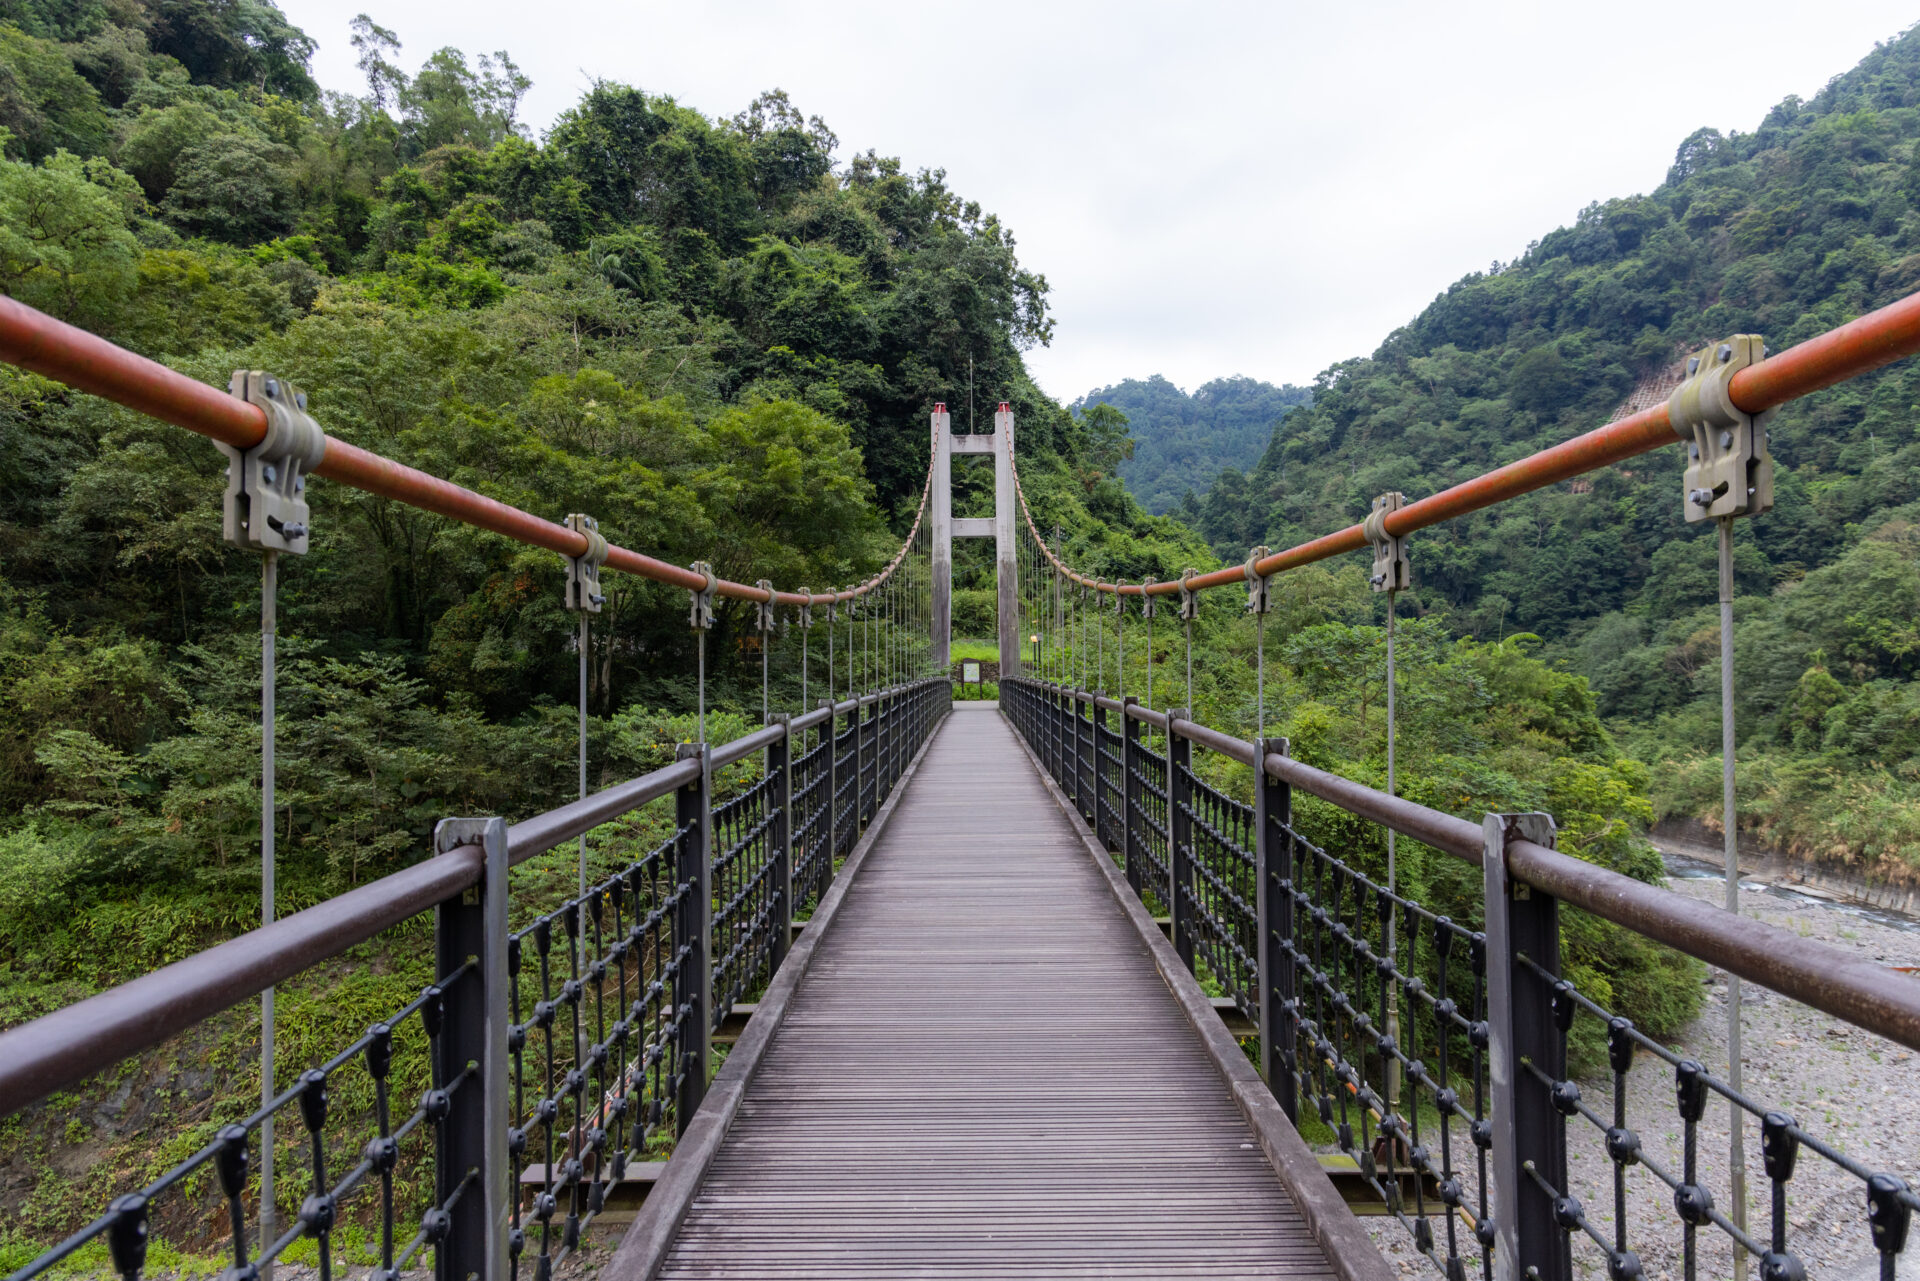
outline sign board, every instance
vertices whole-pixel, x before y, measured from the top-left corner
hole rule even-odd
[[[965,662],[963,666],[963,682],[979,684],[981,680],[980,667],[979,662]]]

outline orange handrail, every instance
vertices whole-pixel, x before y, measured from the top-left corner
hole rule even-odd
[[[239,449],[252,448],[267,435],[264,410],[89,332],[56,319],[11,298],[0,295],[0,360]],[[323,460],[312,474],[573,558],[587,551],[586,537],[566,527],[329,436]],[[703,588],[706,580],[692,570],[610,544],[605,566],[692,591]],[[854,588],[834,593],[774,592],[776,603],[797,606],[845,601],[870,593],[887,581],[912,545],[927,503],[924,486],[920,509],[902,547],[879,574]],[[761,601],[767,596],[757,587],[720,578],[716,592],[735,599]]]
[[[1679,441],[1663,404],[1641,411],[1400,508],[1384,519],[1388,533],[1401,536]],[[1735,406],[1753,415],[1920,352],[1920,293],[1916,293],[1737,372],[1728,387]],[[1361,524],[1354,525],[1260,559],[1253,568],[1264,577],[1369,546]],[[1175,595],[1181,589],[1178,580],[1141,585],[1104,583],[1072,571],[1049,550],[1027,511],[1027,525],[1051,564],[1072,581],[1100,591],[1128,595]],[[1244,565],[1194,576],[1187,585],[1196,590],[1246,582]]]

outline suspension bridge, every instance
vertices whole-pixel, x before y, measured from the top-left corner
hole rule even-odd
[[[261,371],[213,388],[1,298],[0,359],[213,439],[229,457],[224,536],[262,558],[263,813],[272,815],[275,570],[310,543],[309,478],[352,486],[557,553],[582,637],[580,799],[522,821],[448,815],[411,867],[303,910],[275,916],[271,818],[263,821],[263,925],[181,961],[0,1034],[0,1117],[26,1110],[244,1002],[262,1000],[262,1100],[153,1182],[125,1189],[11,1276],[16,1281],[73,1268],[97,1242],[126,1281],[146,1272],[156,1217],[194,1210],[215,1225],[234,1281],[258,1279],[310,1241],[320,1272],[548,1281],[602,1225],[633,1216],[603,1266],[611,1277],[1282,1276],[1384,1281],[1380,1230],[1398,1233],[1447,1280],[1643,1276],[1643,1241],[1677,1231],[1684,1275],[1805,1277],[1790,1240],[1798,1171],[1821,1162],[1857,1189],[1845,1229],[1894,1281],[1920,1195],[1747,1087],[1740,1074],[1738,981],[1746,980],[1909,1048],[1920,1049],[1920,986],[1843,952],[1559,853],[1550,814],[1449,815],[1397,795],[1372,788],[1299,762],[1264,726],[1265,626],[1276,574],[1370,549],[1373,588],[1390,596],[1410,584],[1410,536],[1441,521],[1670,445],[1683,448],[1675,499],[1719,530],[1723,654],[1730,654],[1732,524],[1771,505],[1768,411],[1920,350],[1919,295],[1778,354],[1748,334],[1702,348],[1668,401],[1419,501],[1386,493],[1355,526],[1236,566],[1160,582],[1109,582],[1067,564],[1026,505],[1007,405],[987,435],[955,434],[942,405],[931,414],[927,480],[910,533],[878,575],[829,593],[731,581],[611,544],[590,514],[545,519],[327,437],[298,388]],[[595,792],[585,770],[586,642],[610,570],[687,591],[701,729],[670,766]],[[1735,985],[1730,1061],[1705,1064],[1645,1035],[1562,971],[1563,904],[1718,966]],[[272,987],[421,915],[433,918],[433,982],[324,1061],[273,1066]],[[794,711],[763,706],[763,727],[727,743],[706,742],[706,641],[717,596],[750,604],[764,657],[783,622],[824,652],[825,698]],[[1241,592],[1256,621],[1256,735],[1243,741],[1192,718],[1193,620],[1211,590]],[[953,539],[994,539],[1001,701],[956,706],[947,672]],[[1403,893],[1393,859],[1400,837],[1478,870],[1483,919],[1457,922]],[[515,866],[573,843],[580,879],[564,904],[530,918],[514,911]],[[586,850],[595,828],[636,813],[655,816],[658,841],[611,876],[589,882]],[[1364,865],[1295,816],[1299,796],[1386,832],[1386,868]],[[952,455],[993,456],[995,516],[952,515]],[[1157,620],[1185,668],[1133,695],[1124,688],[1130,620],[1151,665]],[[1612,1108],[1587,1102],[1568,1070],[1569,1040],[1589,1033],[1604,1045]],[[1672,1107],[1649,1117],[1626,1112],[1628,1073],[1668,1073]],[[344,1116],[328,1100],[346,1073],[372,1083],[373,1114]],[[393,1064],[403,1047],[425,1051],[427,1088],[402,1097]],[[1732,1145],[1729,1177],[1714,1184],[1696,1158],[1715,1132]],[[1576,1187],[1569,1150],[1603,1151],[1606,1176]],[[396,1203],[396,1171],[430,1170],[420,1206]],[[1732,698],[1726,691],[1728,858],[1732,859]],[[1251,788],[1235,793],[1209,763],[1243,766]],[[1152,706],[1170,680],[1187,706]],[[1679,1133],[1676,1161],[1653,1135]]]

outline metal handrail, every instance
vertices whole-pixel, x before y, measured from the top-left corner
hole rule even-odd
[[[1383,518],[1385,531],[1396,538],[1686,439],[1674,431],[1667,403],[1661,403],[1399,508]],[[1736,372],[1728,385],[1733,404],[1745,413],[1757,414],[1920,352],[1920,293],[1916,293]],[[1356,524],[1254,561],[1252,571],[1265,577],[1370,546],[1362,524]],[[1031,535],[1052,567],[1074,583],[1108,594],[1174,596],[1183,588],[1179,580],[1137,584],[1105,582],[1082,575],[1061,561],[1040,535],[1015,472],[1016,491]],[[1237,565],[1190,577],[1184,586],[1195,591],[1246,582],[1246,567]]]
[[[1735,915],[1528,841],[1514,839],[1506,844],[1509,874],[1569,904],[1909,1048],[1920,1051],[1920,983],[1889,982],[1886,970],[1845,951],[1749,917]],[[1286,757],[1270,753],[1262,763],[1268,776],[1476,866],[1482,861],[1482,826]],[[1190,720],[1174,718],[1173,733],[1218,753],[1252,766],[1253,745]],[[1165,730],[1169,718],[1128,703],[1126,715]],[[1059,692],[1085,702],[1088,692],[1017,676],[1008,679]]]
[[[268,434],[264,409],[0,294],[0,360],[244,451],[259,444]],[[311,473],[575,559],[589,550],[585,534],[329,436],[322,460]],[[887,582],[912,546],[927,505],[928,486],[923,486],[920,508],[900,548],[881,571],[856,587],[833,593],[772,592],[773,603],[797,607],[848,601],[868,594]],[[695,571],[610,544],[604,566],[696,592],[705,588],[707,579]],[[717,578],[716,592],[731,599],[768,601],[768,592],[751,585]]]
[[[58,1089],[161,1042],[230,1007],[481,883],[485,857],[479,845],[463,845],[6,1031],[0,1033],[0,1116],[7,1116]],[[509,827],[508,862],[514,866],[699,779],[702,763],[690,757]],[[711,752],[711,769],[740,760],[825,717],[826,708],[804,717],[758,729]],[[835,715],[933,683],[933,677],[837,704]]]

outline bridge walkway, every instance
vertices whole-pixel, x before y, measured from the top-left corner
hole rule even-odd
[[[1139,925],[1129,921],[1070,818],[1054,802],[1008,723],[993,709],[960,704],[938,732],[820,939],[665,1257],[660,1275],[675,1278],[1064,1277],[1333,1277],[1337,1274],[1156,964]]]

